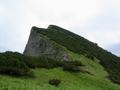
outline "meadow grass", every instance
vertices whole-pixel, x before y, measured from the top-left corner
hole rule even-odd
[[[64,72],[61,68],[57,68],[53,69],[49,69],[51,70],[43,69],[36,69],[34,70],[35,74],[36,77],[34,78],[29,79],[31,78],[24,79],[26,78],[18,78],[7,76],[5,76],[1,75],[0,78],[0,90],[119,90],[120,88],[120,86],[113,84],[109,81],[107,80],[97,79],[93,76],[87,74],[77,73]],[[61,80],[61,84],[57,87],[49,85],[48,82],[50,79],[54,79],[52,78],[56,78],[60,80]]]
[[[71,55],[74,59],[79,60],[85,65],[85,66],[81,68],[88,71],[93,74],[81,73],[74,73],[66,71],[63,71],[62,68],[58,68],[50,69],[39,68],[33,69],[34,75],[36,77],[32,78],[28,78],[22,77],[20,78],[7,76],[5,75],[0,75],[0,90],[120,90],[120,85],[114,84],[109,80],[106,78],[107,74],[107,73],[104,69],[98,62],[97,60],[95,61],[93,61],[83,56],[78,55],[73,53],[71,53]],[[50,79],[57,79],[61,80],[61,84],[57,87],[49,85],[49,83],[48,83]]]

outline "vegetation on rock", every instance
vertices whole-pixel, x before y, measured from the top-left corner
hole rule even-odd
[[[86,39],[85,38],[75,34],[76,33],[73,33],[60,27],[54,25],[50,25],[46,30],[40,30],[40,29],[36,27],[32,28],[37,32],[46,36],[57,43],[65,47],[69,50],[73,52],[82,55],[80,54],[84,55],[89,58],[93,60],[95,58],[99,59],[100,60],[100,64],[103,65],[103,66],[105,69],[109,74],[109,76],[108,76],[112,81],[120,84],[120,58],[111,53],[106,50],[103,49],[97,45],[97,44],[90,41]]]

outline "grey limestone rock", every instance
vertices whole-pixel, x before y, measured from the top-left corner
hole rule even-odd
[[[24,51],[24,55],[31,56],[44,56],[57,60],[63,60],[67,61],[70,60],[70,57],[66,50],[61,46],[55,42],[49,39],[49,38],[42,34],[37,32],[38,31],[37,29],[36,31],[37,27],[33,27],[31,30],[30,36],[28,42]],[[39,30],[46,30],[46,29],[39,28]]]

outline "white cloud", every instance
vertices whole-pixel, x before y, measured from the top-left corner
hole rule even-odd
[[[109,45],[114,44],[119,44],[120,42],[120,38],[119,40],[120,35],[120,31],[119,30],[115,30],[114,32],[110,30],[109,31],[107,30],[102,31],[98,30],[100,31],[87,32],[86,35],[86,37],[90,40],[95,42],[99,44],[100,46],[105,47],[107,48]]]
[[[120,0],[111,0],[111,4],[112,4],[114,8],[120,8]]]
[[[101,11],[102,6],[101,4],[101,0],[27,0],[22,2],[25,2],[23,3],[22,4],[22,11],[24,11],[24,15],[27,15],[23,17],[26,17],[30,19],[34,19],[33,22],[35,21],[36,23],[36,21],[40,23],[42,23],[47,26],[46,24],[51,23],[53,23],[58,24],[63,26],[67,26],[69,25],[70,27],[77,24],[82,25],[86,24],[89,20],[90,19],[91,19],[97,16]]]

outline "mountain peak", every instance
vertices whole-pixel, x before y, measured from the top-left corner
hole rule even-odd
[[[51,59],[64,60],[66,61],[71,60],[67,52],[63,46],[50,39],[50,38],[45,35],[44,34],[50,30],[49,29],[51,29],[52,29],[52,30],[56,28],[58,28],[58,27],[54,25],[51,25],[47,28],[50,28],[48,29],[41,28],[39,28],[35,26],[32,27],[30,36],[24,52],[25,55],[30,56],[45,56],[51,58]]]
[[[53,28],[61,28],[59,26],[55,25],[50,25],[49,24],[48,29]]]
[[[32,27],[32,31],[36,30],[34,31],[36,32],[31,32],[30,37],[27,44],[25,49],[24,54],[30,56],[36,56],[45,55],[49,57],[55,58],[57,60],[71,60],[71,58],[69,54],[69,52],[72,52],[77,54],[87,56],[85,57],[92,59],[90,60],[94,60],[94,58],[96,58],[98,59],[100,63],[105,69],[109,74],[109,78],[114,82],[120,83],[120,76],[119,78],[120,72],[120,58],[109,52],[105,50],[100,47],[95,43],[92,42],[88,40],[83,37],[76,34],[67,30],[55,25],[49,25],[48,28],[44,29],[45,28]],[[113,79],[114,78],[116,79]]]

